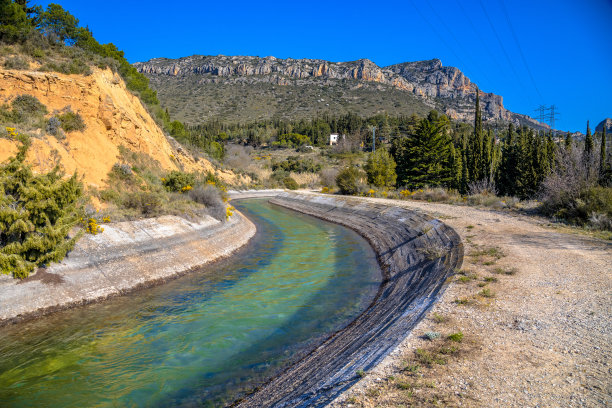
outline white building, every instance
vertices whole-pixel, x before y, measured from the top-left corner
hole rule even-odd
[[[344,139],[345,137],[345,135],[340,135],[337,133],[333,133],[329,135],[329,145],[337,145],[340,138]]]

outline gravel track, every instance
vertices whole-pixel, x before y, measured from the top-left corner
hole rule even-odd
[[[432,370],[428,379],[436,384],[435,391],[425,391],[442,397],[445,406],[506,407],[612,407],[612,326],[610,322],[612,307],[612,243],[553,228],[544,220],[515,214],[478,209],[470,207],[412,201],[392,201],[396,205],[437,216],[458,232],[466,244],[466,255],[464,267],[480,277],[497,276],[499,281],[488,285],[496,295],[490,301],[469,306],[459,306],[453,300],[474,295],[480,288],[475,283],[465,284],[457,282],[450,285],[439,301],[400,346],[363,380],[335,401],[332,406],[351,406],[378,407],[397,406],[402,397],[390,378],[400,372],[404,361],[413,356],[416,348],[426,346],[428,342],[421,337],[426,331],[463,331],[473,350],[468,355]],[[506,255],[493,265],[486,265],[469,255],[480,249],[498,247]],[[431,316],[435,313],[450,320],[446,325],[438,325]],[[517,272],[511,275],[493,275],[496,267]],[[365,199],[370,202],[383,203],[390,200],[378,199]]]

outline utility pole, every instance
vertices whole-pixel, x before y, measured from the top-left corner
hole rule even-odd
[[[376,127],[374,126],[372,127],[373,135],[373,141],[372,152],[375,152],[375,133]]]

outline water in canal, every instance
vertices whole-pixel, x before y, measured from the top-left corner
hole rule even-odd
[[[332,332],[344,326],[359,314],[372,300],[381,278],[373,251],[361,237],[347,229],[271,205],[260,199],[241,201],[234,205],[258,225],[258,232],[252,243],[232,259],[218,263],[163,285],[104,302],[62,312],[31,322],[0,328],[0,407],[95,407],[214,406],[225,405],[281,370]]]

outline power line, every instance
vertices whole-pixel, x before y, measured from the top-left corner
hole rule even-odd
[[[430,0],[427,0],[427,4],[432,11],[435,17],[439,20],[441,24],[448,32],[453,40],[457,43],[459,47],[462,51],[469,59],[472,67],[477,67],[478,65],[472,59],[469,54],[454,34],[454,33],[450,28],[448,24],[442,19],[435,9],[431,4]],[[488,76],[485,69],[484,71],[483,69],[482,74],[490,84],[494,84]]]
[[[413,0],[410,0],[410,2],[415,10],[416,10],[421,17],[430,27],[433,32],[438,36],[441,41],[454,55],[461,63],[462,65],[467,66],[463,60],[454,50],[454,48],[449,45],[444,38],[436,29],[433,25],[425,16],[416,5]]]
[[[509,26],[515,42],[516,43],[521,57],[524,64],[527,69],[528,73],[536,91],[540,98],[540,101],[544,99],[537,86],[537,84],[533,76],[530,68],[525,57],[521,46],[517,36],[514,30],[506,8],[503,0],[499,0],[501,4],[506,20]]]
[[[525,87],[512,62],[500,38],[484,5],[481,0],[479,2],[489,24],[508,62],[513,72],[522,88],[525,89]],[[532,103],[530,96],[529,98],[529,93],[526,93],[528,100]]]
[[[480,41],[483,47],[488,53],[490,58],[498,67],[500,71],[504,71],[504,69],[497,59],[490,50],[486,43],[480,34],[480,33],[473,22],[471,18],[464,8],[462,4],[462,0],[457,0],[457,3],[472,28],[472,29]]]

